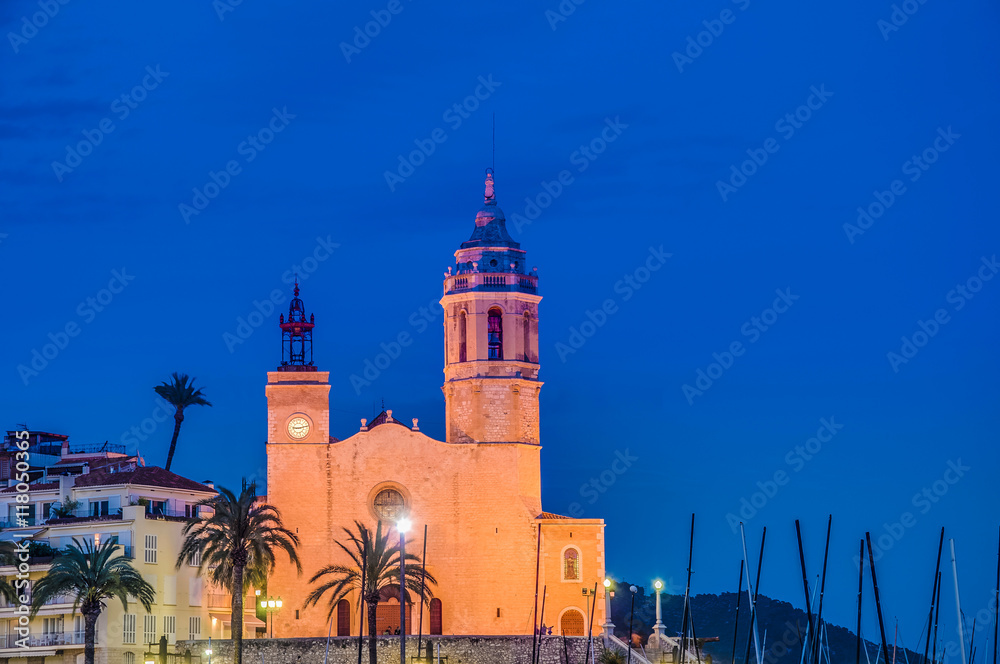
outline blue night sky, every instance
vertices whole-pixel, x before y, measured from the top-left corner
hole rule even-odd
[[[153,386],[175,370],[194,374],[215,406],[187,412],[174,470],[227,485],[265,473],[265,373],[281,359],[276,308],[260,326],[237,330],[279,288],[286,308],[292,271],[300,272],[306,309],[316,315],[316,362],[331,373],[333,434],[345,438],[384,401],[404,421],[416,416],[427,434],[443,438],[441,279],[480,208],[495,113],[497,196],[511,231],[541,275],[543,502],[548,511],[606,518],[610,573],[644,584],[659,575],[683,592],[690,513],[697,513],[693,593],[735,591],[741,548],[729,520],[746,520],[754,566],[762,525],[769,527],[760,592],[803,605],[793,520],[802,519],[810,577],[819,572],[827,513],[834,515],[825,617],[848,627],[854,623],[857,544],[867,529],[889,545],[878,563],[886,620],[898,617],[904,644],[916,648],[929,598],[939,528],[956,541],[963,603],[969,621],[993,596],[998,524],[998,352],[997,205],[998,17],[994,2],[912,1],[894,15],[892,2],[793,3],[752,0],[630,4],[397,2],[295,3],[66,3],[38,29],[26,25],[39,3],[9,0],[0,5],[0,207],[0,269],[8,312],[1,332],[3,424],[69,433],[74,443],[125,441],[155,409]],[[367,385],[350,380],[404,331],[414,340]],[[163,464],[171,430],[162,424],[137,445],[149,464]],[[944,640],[955,638],[953,581],[947,568],[942,612]],[[66,343],[36,374],[28,370],[51,336]],[[373,38],[353,40],[373,14],[389,20]],[[866,613],[866,637],[878,638],[873,608]]]

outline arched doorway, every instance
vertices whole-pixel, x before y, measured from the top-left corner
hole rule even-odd
[[[568,609],[562,615],[560,622],[560,631],[563,636],[584,636],[584,617],[582,613],[575,609]]]
[[[350,604],[347,599],[341,599],[337,605],[337,636],[351,636],[350,626],[351,622],[350,609]]]
[[[442,604],[441,600],[437,598],[433,598],[430,602],[429,608],[430,616],[430,625],[429,634],[434,635],[440,635],[443,633],[442,626]]]
[[[400,626],[399,585],[389,585],[381,589],[379,603],[376,609],[376,635],[394,635]],[[406,609],[406,634],[414,633],[412,614],[412,601],[407,592]]]

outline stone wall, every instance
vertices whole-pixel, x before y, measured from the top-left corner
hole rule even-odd
[[[487,637],[465,636],[434,636],[423,638],[423,648],[425,657],[430,646],[436,655],[440,644],[441,661],[450,664],[525,664],[531,662],[532,637],[528,636],[499,636]],[[243,664],[323,664],[327,642],[326,638],[298,638],[294,639],[260,639],[244,640]],[[563,637],[547,636],[542,638],[540,664],[566,664],[568,655],[568,664],[584,664],[588,639],[581,637],[567,637],[564,642]],[[327,664],[357,664],[358,641],[356,637],[331,637]],[[399,637],[378,637],[377,642],[378,664],[399,664]],[[232,641],[212,642],[212,664],[232,664]],[[208,645],[207,641],[177,641],[177,653],[191,647],[192,654],[202,653],[202,664],[209,664],[204,652]],[[417,637],[407,637],[407,660],[411,664],[436,660],[417,660]],[[594,651],[598,657],[604,647],[600,635],[593,638]],[[362,663],[368,664],[368,638],[364,641]]]

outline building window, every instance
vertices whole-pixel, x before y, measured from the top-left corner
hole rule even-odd
[[[429,634],[434,635],[440,635],[443,633],[442,626],[442,601],[438,598],[433,598],[430,602],[429,608],[430,616],[430,627]]]
[[[467,362],[467,315],[464,310],[459,313],[458,332],[458,341],[459,345],[458,352],[458,362]]]
[[[191,616],[189,619],[189,639],[196,639],[200,638],[201,632],[201,616]]]
[[[109,501],[106,500],[102,501],[90,502],[90,516],[96,517],[109,516],[110,512]]]
[[[579,552],[576,548],[570,547],[565,550],[563,554],[563,580],[570,581],[580,581],[580,556]]]
[[[57,616],[55,617],[43,618],[43,634],[46,635],[63,634],[63,620],[62,616]]]
[[[562,616],[560,622],[560,631],[563,636],[585,636],[584,621],[584,616],[579,610],[573,609],[568,609]]]
[[[144,617],[144,643],[149,644],[153,644],[157,641],[156,620],[156,615],[145,614]]]
[[[345,599],[341,599],[337,605],[337,628],[338,636],[350,636],[350,603]]]
[[[488,356],[490,360],[503,360],[503,341],[502,318],[502,312],[497,308],[491,308],[488,313],[488,344],[489,354]]]
[[[176,643],[176,616],[165,616],[163,623],[163,631],[165,636],[167,636],[168,642],[170,644]]]
[[[531,317],[529,312],[525,312],[523,318],[523,346],[524,362],[531,362],[531,339],[530,335]]]
[[[200,549],[194,551],[190,557],[189,561],[189,565],[195,567],[200,566],[202,557],[202,553]]]
[[[123,618],[123,644],[136,644],[136,614],[126,614]]]
[[[145,535],[145,554],[144,559],[145,563],[155,564],[157,561],[157,535]]]
[[[123,664],[135,664],[136,659],[135,657],[135,653],[131,652],[125,652],[123,655]]]
[[[390,522],[394,522],[405,512],[405,502],[401,493],[395,489],[387,488],[380,491],[375,497],[373,504],[374,510],[381,520]]]
[[[73,644],[85,643],[85,619],[81,616],[75,616],[74,621]]]

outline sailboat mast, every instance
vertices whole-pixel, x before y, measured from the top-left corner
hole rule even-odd
[[[872,577],[874,598],[876,602],[876,607],[880,630],[881,644],[881,650],[883,658],[888,657],[888,649],[885,634],[883,618],[877,581],[877,577],[874,564],[873,551],[869,532],[866,532],[866,539],[871,573]]]
[[[944,535],[944,526],[941,529],[934,582],[932,588],[932,592],[928,622],[928,629],[923,656],[923,664],[927,664],[927,655],[929,648],[931,633],[931,627],[933,622],[936,596],[938,595],[937,588]]]
[[[807,642],[811,642],[814,638],[814,633],[811,604],[809,594],[806,568],[805,564],[800,525],[799,520],[795,520],[795,525],[803,585],[805,596],[805,602],[807,614]],[[811,662],[811,653],[809,660]]]
[[[691,530],[689,546],[689,561],[687,569],[687,578],[684,601],[682,624],[682,632],[680,660],[682,664],[685,660],[687,644],[687,628],[689,617],[689,595],[692,570],[694,529],[695,519],[695,515],[693,512],[691,520]]]
[[[820,654],[822,647],[821,633],[823,604],[829,549],[832,521],[832,513],[828,518],[828,524],[820,589],[819,604],[817,614],[817,628],[816,643],[814,647],[815,655],[815,663],[820,664]]]
[[[862,622],[862,606],[863,584],[864,555],[865,553],[865,541],[861,539],[860,544],[859,569],[859,582],[857,598],[857,603],[858,609],[857,616],[856,649],[856,664],[860,664],[860,656],[862,641],[862,632],[861,628]],[[866,659],[867,657],[867,647],[866,649]]]
[[[961,652],[961,664],[967,664],[962,616],[959,591],[959,585],[957,573],[957,566],[954,539],[949,539],[955,591],[956,606],[958,625],[959,640]]]
[[[735,664],[736,640],[737,640],[739,620],[739,612],[741,601],[742,586],[744,567],[744,561],[741,559],[737,597],[737,605],[735,614],[733,642],[730,663]]]

